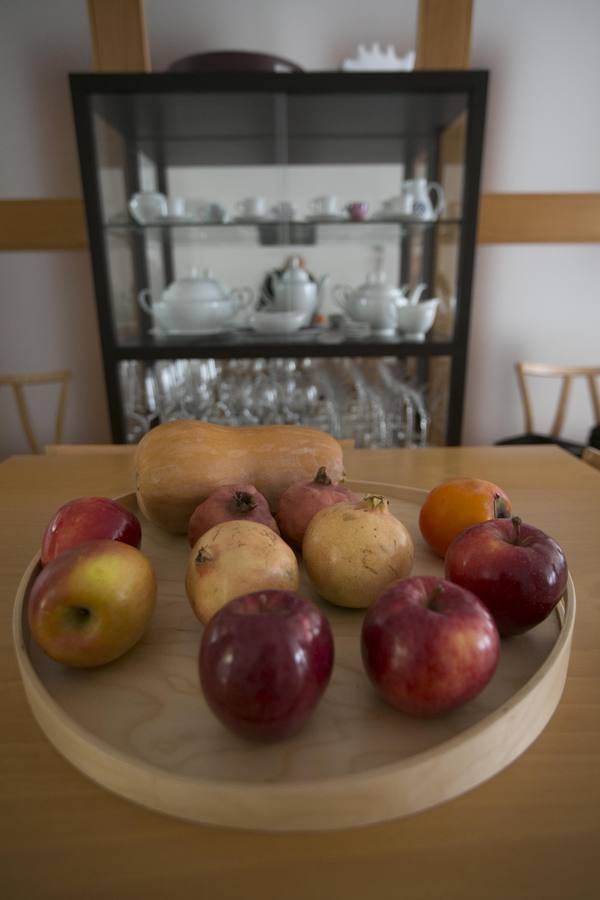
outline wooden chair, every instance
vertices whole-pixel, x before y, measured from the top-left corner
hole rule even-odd
[[[583,461],[587,463],[600,470],[600,450],[594,447],[590,446],[586,446],[583,451],[582,456]]]
[[[21,423],[29,445],[33,453],[42,453],[42,446],[37,439],[32,425],[30,412],[27,401],[27,395],[25,389],[30,386],[46,384],[60,384],[54,427],[54,443],[60,443],[62,439],[64,419],[66,404],[68,383],[71,378],[71,372],[67,370],[58,370],[56,371],[11,375],[0,375],[0,386],[10,386],[13,390]]]
[[[524,433],[497,441],[497,445],[512,444],[554,443],[581,457],[585,444],[563,439],[562,434],[572,383],[575,378],[582,378],[586,380],[590,395],[595,425],[600,423],[600,393],[597,380],[600,376],[600,366],[564,366],[520,361],[514,364],[524,413]],[[544,433],[535,430],[533,407],[528,382],[529,377],[541,377],[559,379],[560,386],[555,414],[548,432]]]

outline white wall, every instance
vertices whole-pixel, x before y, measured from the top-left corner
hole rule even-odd
[[[491,69],[483,189],[487,191],[600,191],[600,121],[596,113],[600,88],[600,58],[596,47],[600,26],[600,5],[594,0],[528,0],[475,0],[472,66]],[[463,442],[484,444],[521,429],[521,413],[511,366],[516,358],[598,364],[600,327],[600,249],[596,246],[482,246],[477,253]],[[0,147],[0,197],[69,196],[80,192],[66,72],[92,68],[86,4],[81,0],[7,0],[0,4],[0,116],[4,131]],[[332,69],[361,42],[393,43],[401,53],[415,46],[416,2],[345,0],[253,0],[243,4],[236,0],[145,0],[153,64],[157,71],[186,54],[209,49],[243,49],[273,52],[298,62],[306,69]],[[0,253],[0,371],[71,367],[75,377],[66,422],[67,441],[108,441],[109,434],[88,253]],[[25,450],[11,396],[0,393],[0,457]],[[589,425],[588,400],[581,395],[567,427],[573,437],[583,437]],[[46,400],[37,404],[41,439],[50,440]]]
[[[595,0],[577,0],[568,4],[556,0],[475,0],[472,40],[472,66],[491,69],[482,190],[489,192],[600,192],[600,119],[598,112],[600,89],[600,57],[596,48],[600,31],[600,4]],[[512,366],[517,359],[568,364],[600,364],[600,247],[596,245],[510,245],[480,247],[477,252],[463,439],[464,443],[488,443],[524,428]],[[591,408],[583,383],[573,393],[573,402],[564,435],[583,440],[589,431]],[[544,403],[540,425],[550,422],[551,409]]]
[[[50,5],[38,0],[1,0],[0,11],[0,120],[3,124],[0,145],[0,195],[1,199],[74,196],[80,193],[77,157],[66,72],[89,69],[92,65],[86,4],[77,0],[54,0]],[[76,442],[110,440],[90,265],[87,252],[0,253],[0,372],[21,372],[68,368],[73,370],[65,424],[65,439]],[[11,391],[0,389],[0,459],[11,453],[28,452]],[[44,387],[30,388],[38,437],[45,442],[52,440],[53,410],[58,390]]]

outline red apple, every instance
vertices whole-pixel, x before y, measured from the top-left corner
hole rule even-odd
[[[270,510],[267,500],[253,485],[239,484],[221,486],[216,489],[203,501],[196,508],[190,518],[188,526],[188,541],[192,548],[200,537],[216,525],[226,521],[241,520],[253,521],[265,525],[279,534],[279,528]]]
[[[142,636],[151,618],[155,602],[156,582],[152,564],[141,551],[121,541],[105,540],[92,540],[66,550],[41,570],[32,587],[28,605],[29,626],[33,638],[46,654],[56,661],[75,667],[94,667],[110,662],[129,650]]]
[[[361,640],[363,662],[368,675],[386,701],[403,712],[419,716],[428,716],[446,712],[463,704],[478,694],[490,680],[497,667],[500,644],[498,633],[490,614],[474,594],[450,582],[435,576],[414,576],[393,582],[367,611],[363,622]]]
[[[330,678],[334,656],[333,638],[328,621],[321,611],[309,600],[292,591],[265,590],[250,593],[233,599],[216,613],[205,628],[200,646],[199,667],[201,684],[208,705],[226,727],[245,738],[268,741],[280,740],[296,733],[304,724],[321,698]]]
[[[50,521],[43,535],[40,561],[43,567],[65,550],[76,545],[92,539],[106,539],[122,541],[139,549],[141,542],[141,528],[139,520],[132,512],[119,503],[106,497],[81,497],[68,502],[58,509]]]
[[[544,532],[514,517],[510,519],[497,519],[478,524],[464,530],[449,545],[445,560],[445,574],[448,579],[474,592],[490,611],[502,636],[510,636],[525,632],[546,619],[558,602],[566,587],[568,570],[564,552],[557,542]]]
[[[283,537],[291,544],[301,548],[304,535],[311,520],[318,511],[334,504],[346,501],[358,501],[359,497],[346,486],[342,484],[336,484],[329,478],[325,467],[319,467],[314,479],[294,482],[284,491],[280,498],[277,513],[277,518]]]

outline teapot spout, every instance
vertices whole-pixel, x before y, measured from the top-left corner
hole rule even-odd
[[[348,306],[349,300],[353,292],[349,286],[345,285],[335,285],[333,288],[333,298],[337,306],[347,315],[349,315],[348,310]]]
[[[330,274],[325,274],[318,280],[317,287],[317,303],[315,313],[321,312],[323,305],[330,290],[332,280]]]

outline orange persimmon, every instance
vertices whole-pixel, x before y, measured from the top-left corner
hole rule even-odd
[[[439,556],[443,558],[451,541],[467,527],[494,518],[509,518],[512,511],[512,504],[507,494],[498,485],[486,480],[471,478],[455,478],[439,484],[430,491],[422,505],[419,518],[419,526],[422,536],[433,551]]]

